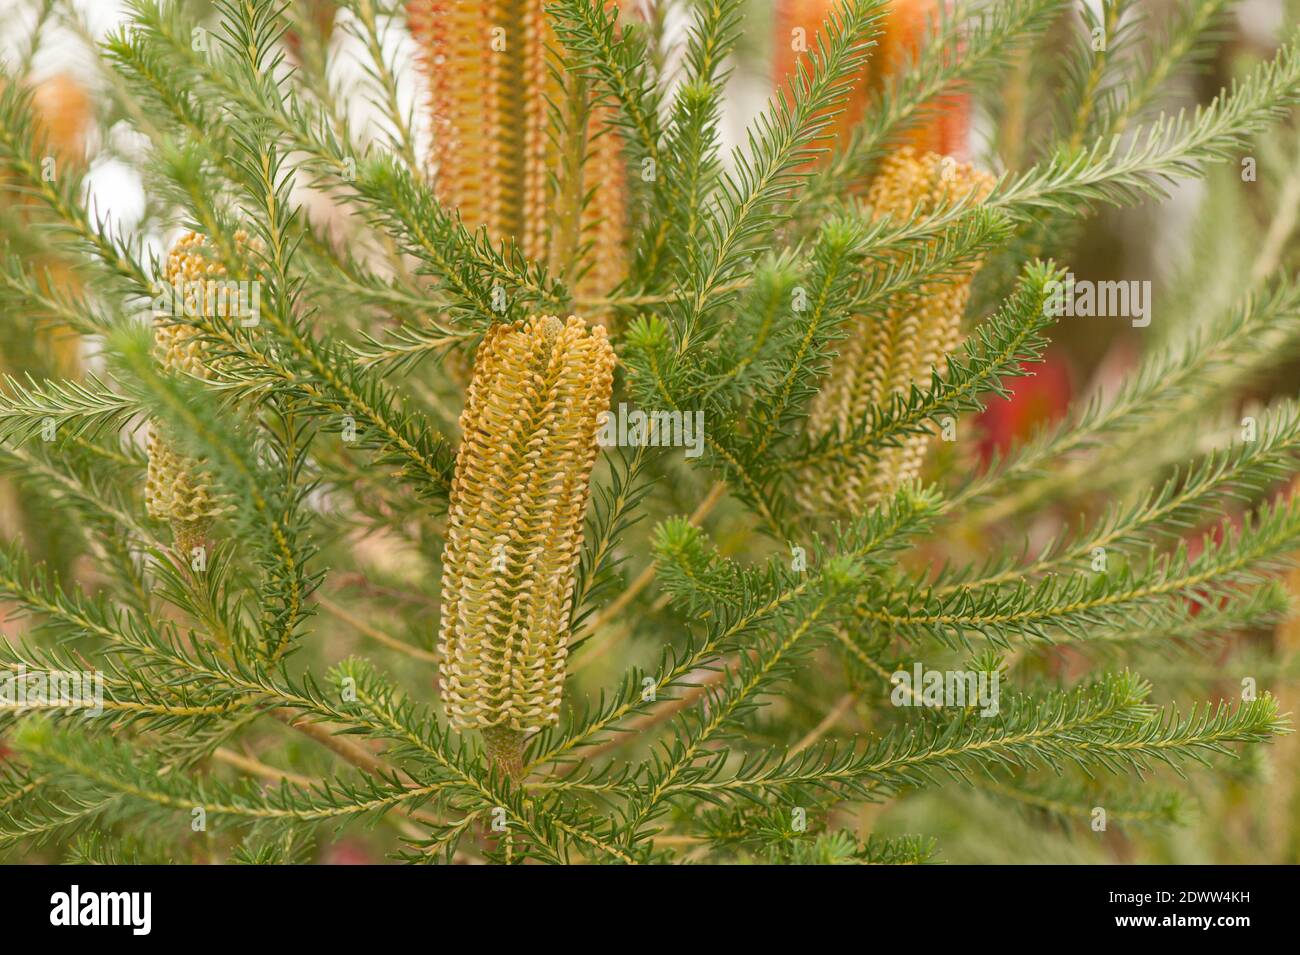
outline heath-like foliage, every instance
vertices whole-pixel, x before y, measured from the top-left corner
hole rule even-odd
[[[164,285],[159,304],[166,304],[153,319],[155,347],[161,367],[171,373],[205,379],[211,375],[211,362],[205,358],[200,331],[183,321],[186,312],[197,315],[216,305],[216,296],[208,295],[209,283],[224,279],[228,271],[215,260],[202,235],[190,231],[178,240],[168,254],[163,277]],[[203,538],[211,519],[220,512],[220,504],[207,478],[199,470],[195,462],[168,437],[166,426],[157,422],[149,428],[147,477],[144,491],[147,510],[151,517],[171,523],[178,549],[185,554]],[[228,296],[219,306],[227,313],[233,313]],[[247,237],[237,232],[238,242]]]
[[[1220,44],[1233,25],[1229,0],[1017,0],[634,3],[568,0],[129,1],[119,27],[83,49],[96,74],[83,136],[63,136],[32,94],[51,16],[76,21],[72,5],[31,1],[33,32],[4,61],[0,93],[0,571],[0,851],[41,861],[296,862],[354,854],[419,862],[703,862],[1148,861],[1197,856],[1294,861],[1298,757],[1287,713],[1297,697],[1284,580],[1300,547],[1300,415],[1290,362],[1300,342],[1299,176],[1300,36]],[[1033,416],[1024,385],[1054,342],[1053,363],[1077,361],[1078,402],[1032,428],[988,435],[993,402]],[[1158,203],[1187,177],[1204,178],[1203,204],[1174,242],[1144,219],[1094,213]],[[1058,309],[1067,275],[1108,281],[1106,318]],[[103,698],[14,698],[2,680],[65,686],[67,672],[89,675]],[[202,280],[235,285],[239,309],[189,296]],[[104,170],[127,171],[144,201],[104,193]],[[1214,821],[1167,839],[1191,802]],[[1123,313],[1149,279],[1142,323]],[[160,315],[158,287],[183,291]]]
[[[979,264],[976,259],[945,276],[898,297],[882,316],[858,318],[848,330],[822,386],[810,405],[807,430],[815,437],[846,433],[875,408],[884,407],[946,373],[946,356],[957,349],[974,274]],[[993,177],[948,157],[930,153],[918,156],[910,145],[883,161],[865,199],[873,217],[903,222],[962,201],[977,203],[988,197],[995,183]],[[899,447],[809,464],[798,483],[800,495],[810,509],[856,513],[878,503],[918,477],[929,440],[925,433],[905,437]]]

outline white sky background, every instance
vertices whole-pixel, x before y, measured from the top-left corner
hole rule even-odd
[[[139,176],[128,166],[115,159],[94,164],[87,177],[87,189],[100,212],[130,229],[137,223],[143,211],[143,195]],[[95,68],[85,53],[85,46],[71,31],[48,27],[47,39],[33,61],[32,80],[39,81],[57,73],[68,73],[93,90],[96,82]],[[0,0],[0,24],[5,24],[0,33],[0,56],[8,63],[25,50],[35,18],[35,5],[21,0]],[[122,5],[115,0],[73,0],[73,4],[95,37],[102,37],[121,22],[124,15]]]
[[[143,214],[144,200],[140,176],[129,164],[114,158],[102,158],[92,165],[86,180],[91,207],[117,227],[132,232]],[[93,89],[97,82],[96,66],[85,52],[84,44],[69,29],[47,26],[46,39],[33,64],[33,78],[39,80],[60,72],[69,73]],[[745,126],[763,106],[769,91],[765,75],[735,75],[722,119],[722,135],[727,146],[743,142]],[[1290,30],[1283,22],[1283,0],[1244,0],[1237,6],[1239,25],[1249,39],[1267,45]],[[10,62],[29,36],[36,5],[28,0],[0,0],[0,56]],[[100,38],[122,22],[126,13],[120,0],[64,0],[77,10],[93,36]],[[333,81],[343,90],[353,88],[361,76],[356,57],[365,55],[351,35],[335,30],[332,61]],[[411,67],[411,43],[402,30],[388,32],[389,52],[403,68],[400,75],[403,106],[409,110],[419,94],[418,82]],[[1162,211],[1163,229],[1173,239],[1185,230],[1180,224],[1194,208],[1200,184],[1190,184],[1179,190],[1181,200]],[[375,114],[362,97],[349,98],[349,107],[359,127],[369,123]],[[134,140],[125,128],[106,131],[118,147],[130,147]],[[686,19],[679,9],[669,20],[670,35],[684,31]],[[422,140],[427,141],[428,129],[422,110],[412,111]],[[168,236],[152,235],[144,238],[158,251]],[[1098,7],[1101,0],[1081,0]]]
[[[145,208],[142,180],[132,165],[112,157],[97,160],[87,173],[86,184],[91,209],[128,232],[137,226]],[[60,26],[47,26],[41,49],[33,62],[32,79],[38,82],[54,74],[68,73],[93,90],[100,82],[95,65],[85,54],[85,44],[73,31]],[[0,40],[0,56],[10,59],[20,52],[35,18],[32,3],[21,0],[0,0],[0,23],[19,22],[19,30],[4,30]],[[98,40],[127,20],[124,5],[117,0],[71,0],[71,6],[78,11],[90,32]],[[336,29],[333,41],[332,79],[342,90],[354,86],[363,75],[353,55],[365,56],[364,49],[349,35]],[[411,44],[404,31],[392,30],[387,33],[391,48],[388,52],[404,64],[410,65]],[[105,131],[117,147],[129,155],[139,136],[125,126]],[[413,71],[405,68],[401,75],[403,107],[408,110],[414,105],[418,91]],[[348,102],[359,128],[378,115],[361,96]],[[166,236],[151,235],[144,238],[155,251],[161,250]],[[418,130],[422,116],[418,109],[413,112]]]

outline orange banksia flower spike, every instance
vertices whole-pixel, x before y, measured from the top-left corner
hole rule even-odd
[[[80,83],[67,74],[58,74],[36,85],[33,94],[33,110],[37,120],[39,131],[46,136],[48,144],[64,159],[79,162],[84,158],[87,139],[93,120],[93,106],[88,93]]]
[[[615,357],[603,326],[589,326],[577,317],[538,316],[516,324],[492,326],[478,350],[461,423],[463,434],[451,490],[443,575],[440,644],[443,701],[452,727],[482,730],[495,763],[508,775],[518,775],[523,733],[557,721],[564,679],[570,613],[592,471],[597,453],[598,417],[609,407]]]
[[[550,255],[558,220],[556,185],[561,160],[552,125],[552,104],[561,105],[566,95],[554,57],[558,43],[545,11],[545,0],[407,0],[407,21],[418,48],[432,128],[431,170],[436,197],[471,229],[485,227],[493,241],[513,240],[530,260],[545,263]],[[602,296],[626,276],[626,178],[620,133],[611,126],[609,105],[593,107],[585,132],[588,157],[579,194],[591,193],[579,223],[588,252],[580,264],[583,276],[574,289],[579,296]]]
[[[978,264],[971,264],[964,274],[937,281],[896,303],[878,320],[858,319],[842,343],[827,378],[810,409],[809,430],[819,436],[836,429],[845,434],[875,406],[883,406],[915,384],[925,386],[933,371],[945,373],[945,355],[960,344],[962,318]],[[867,197],[874,217],[889,215],[898,221],[925,214],[972,194],[982,201],[994,187],[995,177],[933,152],[922,155],[906,146],[884,161]],[[908,437],[899,448],[886,448],[874,458],[864,457],[810,467],[797,487],[801,499],[808,508],[857,513],[918,476],[930,437],[924,434]]]
[[[47,170],[57,178],[72,173],[83,173],[87,165],[87,148],[95,123],[94,105],[86,87],[68,73],[58,73],[32,85],[32,109],[36,136],[41,140],[48,154],[42,158],[54,164]],[[64,326],[38,329],[38,335],[47,341],[58,372],[71,378],[81,373],[81,341]],[[62,257],[42,255],[39,260],[44,272],[37,281],[49,290],[80,289],[80,280]],[[17,198],[17,194],[0,190],[0,205],[5,205]],[[0,76],[0,90],[5,85]]]
[[[919,53],[929,28],[943,12],[944,8],[940,0],[892,0],[884,26],[884,34],[880,40],[880,59],[874,88],[878,89],[886,77],[894,76],[908,69]],[[907,132],[904,142],[915,147],[918,152],[930,152],[961,158],[965,158],[971,106],[969,95],[953,93],[938,97],[930,106],[927,118]]]
[[[824,24],[838,4],[838,0],[779,0],[775,13],[775,26],[773,76],[775,87],[788,90],[798,75],[800,62],[806,58],[806,52],[815,49]],[[843,146],[845,136],[863,117],[869,96],[866,73],[853,83],[847,98],[833,124],[834,148]],[[878,55],[878,49],[873,48],[869,54],[872,59]]]
[[[589,141],[585,185],[593,192],[582,214],[582,239],[590,245],[586,258],[588,269],[578,282],[576,290],[580,297],[606,296],[626,278],[629,262],[627,246],[628,222],[628,188],[622,138],[609,117],[613,107],[602,105],[594,109],[589,126]]]
[[[870,102],[881,90],[886,79],[908,69],[925,40],[928,28],[944,10],[941,0],[890,0],[862,76],[855,85],[843,110],[834,123],[835,147],[842,146],[848,133],[863,117]],[[776,14],[774,80],[779,87],[791,82],[806,51],[814,48],[824,22],[838,4],[839,0],[780,0]],[[971,101],[964,94],[948,94],[933,103],[928,117],[904,136],[903,143],[913,146],[919,151],[964,157]]]

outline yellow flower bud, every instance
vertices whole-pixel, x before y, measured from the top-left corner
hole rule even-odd
[[[842,434],[852,429],[875,406],[885,406],[893,395],[906,394],[914,384],[925,388],[933,371],[944,374],[947,354],[960,344],[962,319],[969,297],[977,262],[958,275],[929,285],[893,304],[880,320],[859,319],[839,347],[826,381],[810,407],[809,431],[816,438],[837,427]],[[921,154],[906,146],[885,160],[866,197],[875,218],[887,215],[901,223],[914,214],[924,215],[974,193],[978,201],[987,197],[996,180],[964,163],[932,153]],[[810,466],[795,491],[806,508],[856,513],[886,497],[919,474],[930,436],[922,434],[905,438],[899,447],[877,449],[875,458],[864,456]]]
[[[440,642],[443,701],[452,726],[493,731],[484,735],[517,743],[519,734],[557,721],[564,679],[568,629],[591,474],[597,454],[598,417],[609,405],[615,357],[602,326],[589,327],[578,317],[539,316],[490,329],[478,350],[461,423],[463,434],[450,496],[442,594]]]
[[[171,522],[178,547],[183,550],[200,541],[209,522],[222,508],[192,459],[177,449],[160,424],[152,423],[149,431],[146,500],[147,512],[154,518]],[[208,244],[204,236],[189,231],[175,243],[167,258],[164,277],[171,292],[174,308],[197,314],[215,306],[229,310],[233,304],[228,298],[214,299],[207,282],[225,279],[226,268],[204,252]],[[177,315],[164,314],[154,317],[154,337],[157,357],[164,370],[203,379],[210,378],[211,370],[205,359],[199,332],[192,326],[179,321]],[[244,233],[239,231],[234,238],[241,244],[249,241]]]

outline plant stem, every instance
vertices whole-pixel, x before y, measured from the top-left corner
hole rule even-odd
[[[316,601],[319,607],[365,636],[390,649],[429,663],[437,663],[439,659],[438,655],[395,637],[374,626],[325,597],[317,596]]]
[[[183,565],[189,566],[194,550],[201,547],[206,548],[207,535],[212,521],[205,519],[199,520],[174,520],[172,527],[175,550]]]
[[[490,763],[503,776],[513,781],[521,778],[523,774],[523,759],[525,732],[499,725],[484,728],[482,732]]]

